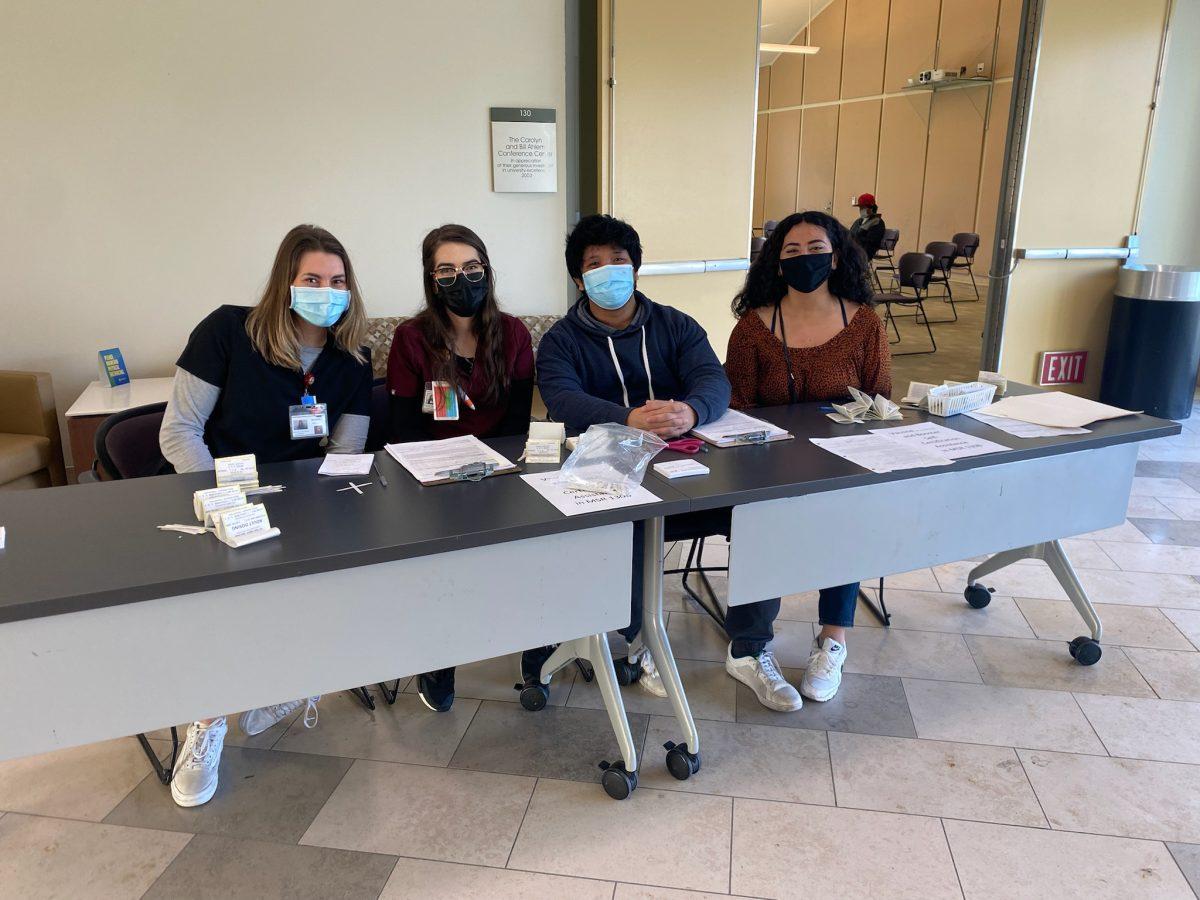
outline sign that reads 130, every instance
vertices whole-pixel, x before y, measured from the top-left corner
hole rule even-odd
[[[490,108],[492,146],[493,190],[497,192],[555,192],[557,188],[556,147],[556,110],[532,108]]]

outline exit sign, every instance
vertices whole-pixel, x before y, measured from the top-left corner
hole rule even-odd
[[[1040,386],[1083,383],[1088,351],[1047,351],[1042,353],[1038,382]]]

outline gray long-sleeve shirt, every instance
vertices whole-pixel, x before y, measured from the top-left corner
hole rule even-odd
[[[180,473],[214,470],[213,457],[204,441],[205,426],[217,403],[221,389],[178,367],[174,377],[172,396],[167,404],[160,430],[160,447],[167,461]],[[359,453],[365,448],[369,427],[369,416],[342,414],[330,435],[327,453]],[[309,371],[323,348],[301,347],[301,364],[305,372]]]

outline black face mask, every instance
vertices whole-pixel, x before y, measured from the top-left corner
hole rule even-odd
[[[477,282],[470,282],[460,272],[451,286],[445,287],[439,284],[438,289],[448,309],[453,313],[462,317],[469,317],[474,315],[482,305],[487,295],[488,285],[486,277]]]
[[[801,255],[780,260],[780,267],[783,279],[789,287],[802,293],[810,293],[822,285],[829,277],[832,270],[832,252],[826,253]]]

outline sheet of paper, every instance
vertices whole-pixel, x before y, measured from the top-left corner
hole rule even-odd
[[[368,474],[374,463],[374,455],[369,453],[357,454],[330,453],[326,455],[318,471],[319,475],[344,476],[359,476]]]
[[[214,488],[199,490],[194,493],[194,511],[198,521],[211,525],[212,521],[211,517],[214,512],[246,504],[245,495],[241,486],[237,485],[232,485],[225,487]]]
[[[449,439],[384,445],[386,451],[403,467],[422,483],[426,484],[446,480],[445,472],[476,462],[492,462],[498,470],[514,470],[516,465],[472,435],[468,435]]]
[[[1051,427],[998,416],[989,415],[980,411],[972,411],[963,414],[1016,437],[1027,438],[1054,437],[1068,435],[1087,434],[1091,431],[1086,428]]]
[[[926,422],[915,425],[872,430],[872,434],[910,446],[916,446],[952,460],[1005,451],[1010,448],[998,443],[950,429],[932,422]]]
[[[254,486],[258,485],[258,474],[256,466],[256,457],[252,454],[241,455],[218,458],[214,460],[216,482],[218,487],[239,484]]]
[[[621,508],[659,502],[659,498],[643,486],[639,485],[634,490],[619,494],[603,494],[579,490],[560,483],[558,470],[533,474],[522,474],[521,478],[563,514],[569,516],[598,511]]]
[[[1131,415],[1136,412],[1111,406],[1063,392],[1056,392],[1010,396],[981,409],[986,414],[1015,419],[1033,424],[1055,427],[1082,427],[1094,422]]]
[[[730,443],[735,441],[735,436],[752,432],[765,431],[767,440],[787,435],[787,431],[767,422],[747,415],[737,410],[730,409],[716,421],[693,429],[692,434],[716,444]]]
[[[875,434],[827,438],[811,438],[812,443],[859,466],[880,474],[899,470],[950,465],[952,460],[912,443],[890,440]]]

